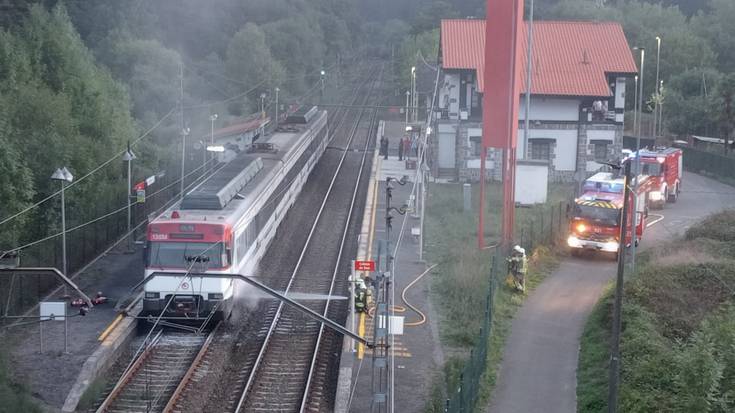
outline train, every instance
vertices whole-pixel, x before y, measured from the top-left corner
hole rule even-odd
[[[169,319],[204,320],[208,319],[219,320],[227,318],[231,312],[236,284],[233,278],[198,278],[195,274],[233,274],[252,275],[287,212],[294,203],[313,169],[326,149],[329,133],[326,111],[313,107],[305,107],[292,114],[272,132],[254,141],[230,161],[220,166],[204,181],[189,191],[176,203],[148,224],[145,251],[145,278],[142,317],[154,316]]]

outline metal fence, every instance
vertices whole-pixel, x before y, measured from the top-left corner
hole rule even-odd
[[[699,149],[683,147],[683,160],[684,168],[693,172],[698,173],[702,172],[724,178],[735,179],[735,157],[722,155],[717,153],[706,151]]]
[[[127,234],[127,218],[125,184],[115,196],[100,194],[100,199],[85,208],[69,208],[69,194],[67,194],[67,273],[73,275],[94,259],[117,242],[124,241]],[[0,293],[0,315],[17,315],[33,307],[46,294],[61,283],[55,277],[39,274],[35,277],[21,277],[16,281],[9,277],[0,277],[0,291],[8,293]],[[165,175],[157,179],[156,183],[149,188],[144,203],[134,203],[131,208],[131,227],[141,226],[130,235],[134,238],[144,234],[146,222],[151,214],[156,214],[180,195],[180,176]],[[61,236],[55,236],[19,251],[21,267],[49,267],[62,268],[62,257]],[[37,220],[36,236],[40,238],[61,232],[59,228],[45,225],[46,220],[42,218]],[[203,176],[204,168],[193,168],[187,174],[185,185],[191,185]],[[137,202],[134,198],[129,202]]]
[[[550,246],[558,245],[565,240],[568,234],[567,227],[568,223],[566,215],[567,208],[570,204],[569,202],[561,201],[558,203],[531,208],[519,215],[524,219],[518,219],[516,225],[516,243],[526,249],[526,251],[531,252],[537,247],[541,245]]]
[[[495,297],[499,285],[503,284],[506,274],[505,258],[509,251],[503,248],[496,248],[490,265],[488,291],[486,297],[483,318],[480,331],[469,357],[460,373],[459,382],[456,389],[450,393],[445,406],[445,413],[467,413],[485,409],[477,409],[477,403],[479,399],[481,379],[486,370],[490,335],[492,331]],[[552,247],[564,244],[567,234],[568,221],[566,217],[566,211],[569,203],[563,201],[549,205],[545,205],[517,211],[516,236],[516,243],[525,248],[529,255],[533,254],[534,249],[542,245]]]

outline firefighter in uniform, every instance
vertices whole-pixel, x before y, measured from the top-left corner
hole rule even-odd
[[[525,277],[527,272],[528,262],[524,249],[517,244],[513,249],[509,258],[507,258],[509,275],[509,279],[515,288],[522,292],[525,292]]]
[[[366,286],[362,278],[358,278],[358,281],[355,282],[355,309],[358,313],[361,312],[366,312],[367,310],[369,291]]]

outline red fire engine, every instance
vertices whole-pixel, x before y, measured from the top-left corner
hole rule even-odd
[[[657,148],[654,150],[640,150],[641,155],[642,173],[650,176],[653,182],[651,191],[649,193],[649,206],[662,210],[666,202],[674,203],[677,201],[681,188],[683,154],[682,149],[668,148]]]
[[[616,258],[620,240],[620,228],[624,198],[624,178],[608,172],[600,172],[587,179],[584,183],[582,195],[576,199],[570,214],[570,235],[567,242],[573,255],[583,250],[589,250],[613,253]],[[626,232],[626,245],[630,245],[632,237],[633,217],[635,216],[636,244],[641,240],[645,226],[645,220],[647,213],[646,198],[652,187],[653,182],[648,175],[638,175],[638,189],[637,194],[631,191],[628,220],[628,228]],[[637,210],[633,215],[633,200],[636,195],[638,199]]]

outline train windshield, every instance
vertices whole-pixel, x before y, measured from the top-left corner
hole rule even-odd
[[[162,242],[154,241],[149,244],[149,250],[147,254],[147,266],[152,267],[187,268],[190,266],[192,261],[198,257],[205,258],[201,261],[208,261],[207,268],[224,268],[227,264],[222,243],[173,242]]]
[[[575,217],[581,218],[590,222],[610,226],[618,226],[620,221],[620,210],[616,209],[599,207],[582,205],[577,204],[575,207]]]

